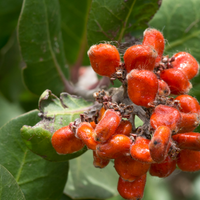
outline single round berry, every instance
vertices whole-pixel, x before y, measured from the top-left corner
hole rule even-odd
[[[129,99],[130,97],[131,101],[137,105],[146,107],[150,107],[150,104],[152,104],[156,96],[158,89],[158,80],[156,76],[153,72],[147,70],[143,70],[133,69],[127,76],[127,80],[128,88],[127,88]]]
[[[93,164],[95,168],[102,168],[106,167],[109,163],[110,160],[108,159],[103,159],[99,157],[96,153],[96,151],[93,151]]]
[[[155,62],[157,57],[157,53],[151,46],[143,45],[136,45],[129,47],[126,51],[124,55],[125,68],[128,74],[131,70],[136,69],[150,70],[153,71],[153,70],[155,66]]]
[[[171,91],[170,90],[169,86],[168,85],[165,81],[158,79],[158,95],[161,96],[169,96]]]
[[[122,120],[117,128],[115,132],[115,134],[123,134],[129,136],[130,136],[130,134],[132,131],[132,125],[130,121],[126,120]]]
[[[108,44],[98,44],[100,45],[95,45],[91,46],[89,50],[88,49],[88,54],[90,61],[92,67],[94,71],[98,74],[102,76],[106,76],[111,77],[112,74],[115,73],[117,67],[119,67],[120,61],[120,55],[116,47],[112,45]]]
[[[52,145],[58,154],[68,154],[73,153],[82,149],[85,145],[80,139],[76,138],[74,134],[69,127],[70,126],[66,126],[59,129],[53,134],[52,139],[51,138]]]

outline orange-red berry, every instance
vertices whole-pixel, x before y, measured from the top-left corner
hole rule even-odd
[[[171,68],[169,69],[168,69],[161,71],[160,75],[161,79],[163,79],[168,85],[171,91],[171,94],[175,94],[175,95],[188,93],[192,87],[192,86],[185,74],[180,70],[178,69]]]
[[[152,104],[156,96],[158,89],[158,80],[156,76],[153,72],[147,70],[143,70],[133,69],[127,76],[127,80],[128,88],[127,88],[129,99],[130,97],[131,101],[137,105],[148,107],[149,107],[150,104]]]
[[[157,51],[158,55],[156,59],[156,63],[159,63],[161,61],[164,50],[165,45],[165,41],[163,35],[160,31],[159,31],[155,29],[149,28],[145,30],[143,34],[144,36],[143,41],[143,45],[147,45],[151,46]]]
[[[95,136],[94,136],[96,141],[101,142],[106,142],[115,132],[120,123],[121,119],[121,117],[119,113],[113,110],[109,109],[107,110],[106,110],[102,118],[97,125],[95,129]]]
[[[96,147],[98,143],[94,140],[94,134],[95,132],[93,128],[90,123],[86,122],[83,122],[79,124],[76,131],[76,136],[82,140],[88,148],[92,150],[96,150]]]
[[[52,145],[58,154],[68,154],[81,150],[84,146],[85,145],[80,139],[76,138],[74,134],[69,127],[68,125],[57,130],[53,135],[51,140],[52,144]]]
[[[155,62],[157,57],[157,53],[151,46],[143,45],[136,45],[129,47],[126,51],[124,55],[125,68],[128,74],[132,69],[138,69],[149,70],[153,71],[153,70],[155,66]]]
[[[155,163],[151,164],[151,166],[149,170],[150,175],[152,176],[156,176],[161,178],[168,177],[176,168],[176,160],[171,160],[173,159],[169,157],[171,156],[167,156],[165,160],[161,163]]]
[[[119,67],[120,61],[120,55],[116,47],[112,45],[108,44],[98,44],[100,45],[95,45],[91,46],[89,50],[88,49],[88,54],[90,61],[92,67],[94,71],[98,74],[102,76],[106,76],[111,77],[112,74],[115,73],[117,67]]]
[[[106,167],[109,163],[110,160],[108,159],[103,159],[99,157],[96,153],[96,151],[93,151],[93,163],[94,167],[98,168],[102,168]]]
[[[168,85],[165,81],[158,79],[158,95],[161,96],[169,96],[170,94],[170,89]]]
[[[102,144],[98,144],[97,147],[96,151],[99,157],[106,159],[114,159],[119,157],[120,156],[124,155],[128,155],[130,154],[130,150],[131,140],[128,136],[120,134],[115,134],[117,135],[113,135],[107,142]]]
[[[144,174],[146,174],[149,169],[150,165],[150,164],[139,162],[135,160],[129,156],[123,156],[116,158],[114,162],[114,166],[117,172],[120,176],[121,177],[125,180],[129,181],[133,181]]]
[[[118,182],[118,186],[117,188],[119,193],[124,199],[137,200],[141,200],[143,196],[145,186],[146,182],[146,174],[143,175],[134,181],[133,182],[125,181],[120,176]]]
[[[169,141],[171,137],[171,130],[166,126],[159,126],[155,131],[151,140],[149,144],[149,146],[150,154],[152,158],[155,162],[159,163],[163,161],[164,161],[168,154],[168,149]]]
[[[180,53],[176,53],[173,57],[176,59],[172,63],[173,68],[181,70],[187,77],[189,80],[196,76],[198,72],[199,68],[199,65],[195,58],[190,54],[186,52],[178,52]]]
[[[142,137],[138,136],[133,144],[131,145],[130,152],[132,158],[140,162],[147,163],[152,163],[153,161],[150,154],[149,147],[149,142],[151,141]]]
[[[99,114],[97,120],[98,122],[102,119],[105,112],[106,111],[104,107],[102,107],[99,112]]]
[[[130,134],[132,131],[132,125],[130,121],[126,120],[122,120],[117,128],[115,132],[115,134],[123,134],[129,136],[130,136]]]
[[[96,127],[96,123],[94,121],[90,122],[90,123],[94,130]]]

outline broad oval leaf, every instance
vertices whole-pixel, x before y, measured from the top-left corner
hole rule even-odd
[[[93,165],[93,152],[89,149],[85,154],[77,158],[70,161],[70,168],[69,172],[68,181],[63,192],[69,196],[73,199],[105,199],[109,198],[118,194],[117,189],[118,175],[115,170],[113,166],[114,164],[110,161],[109,165],[102,169],[96,168]]]
[[[147,23],[155,13],[158,8],[158,0],[117,0],[119,1],[113,0],[104,0],[106,1],[98,0],[94,0],[92,3],[88,24],[88,32],[87,39],[88,37],[88,42],[90,46],[96,43],[104,41],[115,41],[119,42],[123,39],[126,34],[130,33],[134,35],[139,31],[143,30],[147,27]]]
[[[0,166],[0,192],[1,200],[25,200],[24,194],[22,192],[15,179],[12,175],[6,168],[1,165]]]
[[[24,1],[19,21],[18,32],[19,42],[23,58],[26,63],[26,66],[23,71],[24,81],[29,90],[34,93],[39,95],[47,88],[51,89],[54,93],[58,94],[64,90],[65,85],[68,74],[68,69],[65,63],[63,44],[62,38],[61,27],[60,11],[59,2],[56,0],[51,0],[51,4],[48,0],[24,0]]]
[[[39,155],[45,159],[51,161],[65,161],[79,156],[84,153],[88,149],[85,147],[79,151],[74,153],[65,155],[61,155],[57,154],[51,143],[51,138],[53,133],[61,127],[69,125],[69,123],[80,117],[80,114],[89,109],[92,103],[87,102],[83,99],[72,96],[66,93],[61,93],[60,98],[54,95],[50,90],[46,90],[41,96],[39,102],[40,115],[43,119],[33,127],[24,125],[21,130],[21,134],[24,141],[29,149],[35,153]]]
[[[66,183],[68,171],[68,162],[56,163],[46,161],[40,157],[30,152],[22,140],[20,134],[20,128],[25,124],[32,126],[37,123],[40,119],[38,116],[38,111],[34,110],[10,121],[0,129],[0,164],[4,166],[14,177],[21,189],[24,194],[26,199],[30,200],[34,200],[38,199],[42,200],[51,199],[57,199],[59,200],[62,194],[65,183]]]

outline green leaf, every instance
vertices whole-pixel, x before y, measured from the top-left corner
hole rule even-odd
[[[87,102],[82,99],[73,97],[66,93],[61,93],[60,100],[56,95],[52,94],[50,90],[46,90],[41,96],[39,102],[40,115],[42,116],[42,120],[39,123],[32,127],[30,126],[23,126],[21,130],[21,134],[24,141],[29,149],[35,153],[39,155],[45,159],[51,161],[65,161],[76,157],[81,155],[87,150],[86,147],[79,151],[74,153],[65,155],[61,155],[57,154],[51,143],[51,138],[53,133],[61,127],[69,125],[69,123],[80,117],[80,114],[87,110],[92,104]]]
[[[23,6],[21,14],[19,21],[18,33],[21,50],[23,58],[26,63],[26,66],[23,71],[24,81],[30,91],[34,93],[40,95],[46,88],[51,89],[54,93],[58,94],[64,90],[66,79],[68,75],[68,69],[65,63],[63,44],[62,38],[60,13],[59,2],[56,0],[51,0],[50,4],[48,0],[24,0]]]
[[[7,43],[10,37],[14,31],[16,27],[22,4],[23,0],[1,0],[0,3],[0,41],[0,49]]]
[[[130,33],[133,35],[137,34],[138,31],[141,32],[147,27],[147,23],[158,9],[158,5],[157,0],[117,0],[119,1],[113,0],[104,0],[106,1],[98,0],[93,0],[92,4],[88,24],[88,42],[90,46],[93,44],[104,41],[114,41],[121,42],[125,35]]]
[[[67,61],[70,65],[78,64],[81,65],[87,45],[86,34],[86,26],[88,19],[89,11],[91,4],[92,0],[72,0],[74,1],[59,0],[60,4],[61,16],[62,17],[61,22],[62,33],[64,45],[65,52],[65,56]]]
[[[5,125],[0,129],[0,164],[4,166],[14,177],[21,189],[24,194],[26,199],[31,200],[44,200],[48,199],[59,200],[62,194],[65,183],[67,178],[68,170],[68,162],[56,163],[48,162],[36,155],[29,151],[22,140],[20,134],[20,128],[25,124],[32,126],[39,121],[38,112],[39,111],[35,110],[20,116],[20,117],[14,119]]]
[[[6,168],[1,165],[0,166],[0,194],[1,200],[25,200],[25,198],[21,190],[16,181],[12,175]]]
[[[70,161],[70,167],[68,181],[63,192],[72,198],[73,199],[106,199],[118,194],[117,189],[118,175],[114,169],[112,161],[107,167],[103,169],[95,168],[93,165],[93,152],[90,150],[83,155],[75,159]]]

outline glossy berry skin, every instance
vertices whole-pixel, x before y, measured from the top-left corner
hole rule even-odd
[[[104,114],[106,110],[105,111],[104,107],[102,107],[99,112],[99,115],[97,119],[98,122],[102,119]]]
[[[199,104],[197,100],[193,97],[189,95],[185,94],[186,95],[180,95],[175,98],[175,100],[178,100],[180,105],[180,111],[186,113],[198,113],[199,111]]]
[[[181,70],[187,77],[189,80],[196,76],[198,74],[199,66],[199,65],[195,58],[190,54],[186,52],[178,52],[180,53],[176,53],[173,57],[176,59],[172,63],[173,68]]]
[[[106,143],[100,144],[97,145],[96,154],[97,152],[98,156],[104,159],[115,159],[119,157],[119,156],[128,155],[130,154],[130,151],[131,139],[125,135],[119,134],[115,134],[117,135],[113,135]]]
[[[132,125],[130,121],[126,120],[122,120],[117,128],[115,132],[115,134],[121,134],[125,135],[130,136],[130,134],[132,131]]]
[[[107,141],[115,132],[121,121],[121,117],[119,113],[113,110],[109,109],[107,110],[106,110],[102,118],[97,125],[95,129],[95,134],[94,136],[96,141],[103,143]]]
[[[179,133],[191,132],[192,131],[199,125],[199,119],[198,114],[194,113],[185,113],[181,112],[181,122],[179,126],[180,128],[178,132]]]
[[[130,97],[131,101],[137,105],[147,107],[151,107],[148,105],[152,104],[156,96],[158,89],[158,80],[156,76],[153,72],[146,70],[140,70],[134,69],[136,70],[132,70],[127,76],[127,80],[128,88],[127,88],[129,99]]]
[[[189,132],[187,133],[177,134],[172,136],[173,139],[176,143],[179,148],[184,149],[188,149],[198,151],[200,151],[200,134],[198,133],[193,132]]]
[[[195,151],[187,149],[185,149],[181,151],[178,156],[177,160],[177,164],[179,168],[183,171],[192,172],[199,171],[200,169],[200,153],[199,151]]]
[[[149,147],[149,142],[151,141],[142,137],[138,136],[135,141],[131,146],[130,151],[131,157],[139,162],[147,163],[149,164],[153,162],[153,161],[150,154]]]
[[[146,182],[146,174],[143,175],[134,181],[133,182],[125,181],[120,176],[118,182],[118,186],[117,188],[119,193],[124,199],[137,200],[141,200],[143,196],[145,186]]]
[[[158,55],[156,59],[156,63],[159,63],[161,61],[164,50],[165,45],[165,41],[163,35],[160,31],[159,31],[155,29],[149,28],[145,30],[143,34],[144,38],[143,39],[143,45],[147,45],[151,46],[157,51]]]
[[[168,85],[165,81],[158,79],[158,95],[161,96],[169,96],[170,94],[170,89]]]
[[[175,94],[176,95],[180,94],[184,94],[188,93],[192,86],[185,74],[180,70],[178,69],[177,69],[172,68],[168,69],[161,71],[160,76],[160,78],[164,80],[168,85],[171,91],[171,94]]]
[[[110,160],[106,159],[103,159],[99,157],[96,153],[96,151],[93,151],[93,164],[95,168],[102,168],[106,167],[109,163]]]
[[[90,123],[94,130],[96,127],[96,123],[94,121],[90,122]]]
[[[98,44],[100,45],[95,45],[91,46],[89,50],[88,49],[88,54],[90,61],[92,67],[94,71],[98,74],[102,76],[106,76],[111,77],[112,74],[115,73],[117,67],[119,67],[120,61],[120,55],[116,47],[112,45],[108,44]]]
[[[171,156],[167,156],[165,160],[161,163],[155,163],[151,164],[151,166],[149,170],[150,175],[152,176],[156,176],[162,178],[168,177],[176,168],[176,160],[173,160],[169,157]]]
[[[168,152],[167,150],[168,150],[169,141],[171,137],[171,130],[166,126],[159,126],[155,131],[151,140],[149,144],[149,146],[150,154],[152,158],[155,162],[159,163],[163,161],[164,161],[167,156]]]
[[[120,176],[121,177],[125,180],[129,181],[133,181],[138,178],[138,177],[143,175],[146,174],[149,169],[150,165],[151,164],[142,163],[135,160],[129,156],[123,156],[116,158],[114,162],[114,166],[117,172]]]
[[[136,45],[129,47],[126,51],[124,55],[125,68],[128,74],[131,70],[135,69],[139,69],[139,70],[143,69],[144,70],[148,70],[153,71],[153,70],[155,66],[155,62],[157,57],[157,53],[151,46],[143,45]]]
[[[76,137],[77,137],[83,141],[88,148],[88,149],[95,150],[96,150],[96,147],[98,143],[94,140],[94,134],[95,132],[93,128],[90,123],[86,122],[83,122],[79,124],[76,131]]]
[[[59,129],[53,134],[52,139],[51,138],[52,145],[58,154],[68,154],[73,153],[82,149],[85,145],[80,139],[76,138],[74,134],[69,127],[70,126],[66,126]]]
[[[166,126],[172,130],[170,131],[178,131],[179,127],[179,125],[181,122],[181,115],[179,111],[175,108],[169,106],[163,105],[158,105],[155,109],[150,118],[150,125],[151,125],[153,129],[157,129],[160,126]]]

